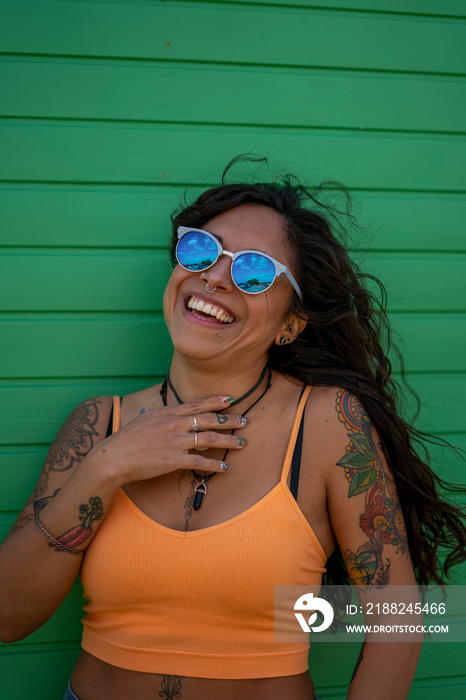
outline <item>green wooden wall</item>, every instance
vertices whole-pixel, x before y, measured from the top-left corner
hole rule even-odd
[[[2,212],[0,293],[1,441],[0,536],[5,535],[32,488],[51,440],[67,413],[79,400],[96,394],[129,392],[154,383],[167,370],[171,348],[161,316],[161,293],[169,271],[165,249],[169,233],[168,216],[188,184],[203,186],[216,182],[226,163],[238,153],[252,151],[312,182],[327,178],[342,179],[362,205],[361,221],[367,231],[355,245],[355,255],[370,247],[363,266],[381,277],[388,289],[390,317],[402,343],[409,377],[423,400],[419,425],[466,448],[465,404],[466,382],[465,224],[466,216],[465,64],[466,6],[462,0],[295,0],[215,2],[140,0],[0,0],[0,207]],[[0,649],[0,695],[7,700],[23,700],[33,688],[37,700],[59,700],[79,649],[81,592],[78,584],[49,623],[23,642]],[[410,699],[434,700],[443,691],[453,700],[466,697],[465,644],[433,644],[424,648]],[[319,695],[328,700],[343,699],[359,649],[349,644],[315,646],[310,657]],[[457,481],[465,479],[465,463],[437,448],[432,451],[437,471]]]

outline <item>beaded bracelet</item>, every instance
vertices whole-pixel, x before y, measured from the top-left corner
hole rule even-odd
[[[55,546],[57,550],[64,551],[74,555],[84,556],[86,549],[80,550],[66,546],[57,540],[48,533],[42,525],[39,520],[38,514],[36,514],[34,518],[34,522],[40,532]]]

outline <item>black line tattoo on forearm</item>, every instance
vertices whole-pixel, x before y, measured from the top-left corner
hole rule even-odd
[[[363,653],[365,642],[366,641],[364,641],[360,651],[359,654],[350,682],[351,683],[354,679],[356,675],[360,665],[363,659]]]

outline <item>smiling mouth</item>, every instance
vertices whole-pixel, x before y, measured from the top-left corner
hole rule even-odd
[[[195,311],[197,315],[211,318],[216,320],[221,323],[228,324],[232,323],[235,319],[219,306],[205,302],[204,301],[193,296],[191,296],[186,304],[186,308],[192,313]]]

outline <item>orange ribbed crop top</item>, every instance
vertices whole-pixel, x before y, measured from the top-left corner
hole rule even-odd
[[[311,387],[307,387],[300,399],[285,458],[280,481],[268,494],[242,513],[219,524],[193,531],[178,531],[159,524],[142,512],[123,490],[119,489],[85,556],[81,576],[86,600],[82,647],[89,653],[114,666],[136,671],[205,678],[228,679],[258,678],[294,675],[308,670],[309,643],[274,642],[274,585],[319,585],[326,561],[325,553],[287,486],[287,478],[302,414]],[[115,424],[119,428],[119,410]]]

